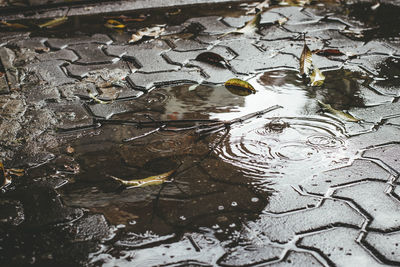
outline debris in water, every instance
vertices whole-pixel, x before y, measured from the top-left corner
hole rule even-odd
[[[159,185],[164,183],[168,181],[168,179],[171,175],[175,173],[175,169],[158,175],[148,177],[143,179],[135,179],[127,181],[114,176],[109,176],[122,184],[131,188],[148,186],[153,185]]]

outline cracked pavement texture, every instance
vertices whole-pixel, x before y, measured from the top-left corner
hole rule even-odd
[[[6,163],[27,167],[49,162],[63,171],[59,176],[47,173],[45,168],[29,171],[37,184],[6,189],[0,199],[0,226],[0,263],[13,265],[33,263],[65,263],[59,251],[53,252],[51,245],[43,245],[49,239],[59,240],[58,233],[66,239],[66,253],[77,256],[74,265],[124,265],[133,263],[137,266],[367,266],[400,265],[399,243],[400,219],[399,155],[400,149],[400,64],[400,35],[383,38],[380,34],[364,39],[356,34],[364,29],[369,33],[370,25],[355,16],[344,15],[340,5],[327,3],[326,6],[286,7],[275,6],[262,13],[260,33],[248,35],[228,35],[219,39],[221,34],[244,25],[252,16],[212,16],[193,17],[174,27],[168,26],[160,38],[132,44],[113,37],[113,33],[95,33],[69,37],[30,37],[29,33],[14,32],[0,33],[0,148],[0,157]],[[197,148],[182,155],[178,148],[191,140],[161,136],[151,142],[129,147],[116,147],[115,143],[130,134],[117,132],[108,139],[96,133],[100,120],[134,118],[145,121],[150,119],[142,114],[157,114],[168,100],[163,91],[165,87],[186,84],[220,84],[231,78],[257,77],[262,73],[279,69],[294,71],[298,69],[304,34],[310,49],[338,49],[345,54],[335,57],[313,56],[313,62],[323,71],[352,71],[360,88],[359,97],[372,100],[363,106],[350,106],[349,113],[363,120],[363,124],[343,124],[347,143],[346,158],[327,170],[311,175],[301,174],[273,185],[268,193],[256,192],[248,187],[249,182],[239,171],[227,176],[220,176],[218,171],[233,169],[231,165],[211,156],[176,177],[182,188],[167,191],[158,205],[159,217],[149,219],[151,196],[157,194],[158,189],[147,188],[139,189],[133,195],[126,191],[119,193],[119,201],[113,202],[105,192],[96,194],[83,188],[68,189],[60,196],[56,190],[73,179],[76,163],[70,156],[60,153],[61,147],[72,140],[82,138],[81,150],[99,157],[115,152],[115,159],[132,169],[138,168],[138,162],[152,165],[140,151],[151,148],[162,157],[177,155],[184,166],[209,150],[205,143],[196,144]],[[223,69],[194,60],[203,51],[213,52],[223,56],[231,67]],[[18,227],[52,225],[51,232],[39,231],[33,238],[28,230],[18,235]],[[30,238],[35,240],[19,248],[27,250],[25,259],[11,255],[20,242]],[[197,31],[192,39],[177,38],[172,35],[194,27]],[[135,231],[128,231],[113,241],[111,236],[129,222]],[[400,10],[396,1],[383,1],[382,8]],[[211,212],[215,223],[209,228],[202,227],[202,220],[209,217]],[[144,216],[137,217],[130,203],[145,203],[137,207]],[[105,101],[112,100],[109,104],[93,103],[93,96]],[[275,22],[282,17],[288,18],[287,24],[279,25]],[[79,167],[100,166],[88,160]],[[177,149],[172,151],[160,150],[173,143]],[[96,145],[101,142],[105,152],[99,153]],[[135,129],[135,134],[147,133],[142,129]],[[35,248],[44,253],[35,257]],[[238,196],[234,203],[228,195]],[[79,200],[79,195],[85,195],[86,199]],[[60,138],[59,132],[69,134]],[[38,193],[30,192],[31,185]]]

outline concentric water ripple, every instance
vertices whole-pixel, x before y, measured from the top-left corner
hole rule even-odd
[[[335,159],[342,158],[346,150],[346,146],[345,137],[341,130],[340,126],[321,117],[314,117],[312,118],[297,118],[261,119],[256,122],[249,124],[240,126],[231,130],[230,134],[216,151],[222,159],[240,168],[245,175],[256,179],[293,177],[297,177],[319,172],[328,167]]]

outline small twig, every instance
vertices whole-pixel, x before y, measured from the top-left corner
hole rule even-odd
[[[161,130],[166,126],[164,125],[162,126],[157,128],[141,135],[136,136],[129,138],[124,139],[121,141],[125,142],[129,142],[140,138],[145,137]]]

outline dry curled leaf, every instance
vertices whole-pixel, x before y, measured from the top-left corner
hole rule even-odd
[[[314,67],[314,68],[311,75],[310,76],[310,85],[313,86],[322,86],[324,82],[325,78],[325,77],[322,73],[318,68]]]
[[[53,28],[60,25],[64,23],[68,20],[68,17],[66,16],[62,16],[64,17],[57,18],[49,21],[45,23],[39,25],[40,28]]]
[[[303,50],[300,59],[300,75],[309,77],[312,67],[312,54],[310,50],[306,44],[304,44]]]
[[[168,179],[174,172],[175,174],[175,170],[173,170],[157,175],[148,177],[143,179],[135,179],[127,181],[114,176],[109,176],[123,185],[127,186],[131,188],[148,186],[153,185],[159,185],[164,183],[168,181]]]
[[[105,27],[113,29],[123,29],[127,26],[118,21],[113,19],[109,19],[109,21],[108,19],[104,25]]]
[[[318,104],[319,104],[322,110],[330,113],[334,115],[340,119],[351,122],[358,122],[361,120],[349,114],[339,110],[334,109],[330,104],[326,104],[321,101],[318,100]]]
[[[257,92],[256,91],[252,85],[247,82],[240,79],[234,78],[225,82],[225,87],[232,93],[236,95],[242,96],[246,96],[251,94],[255,94]]]

